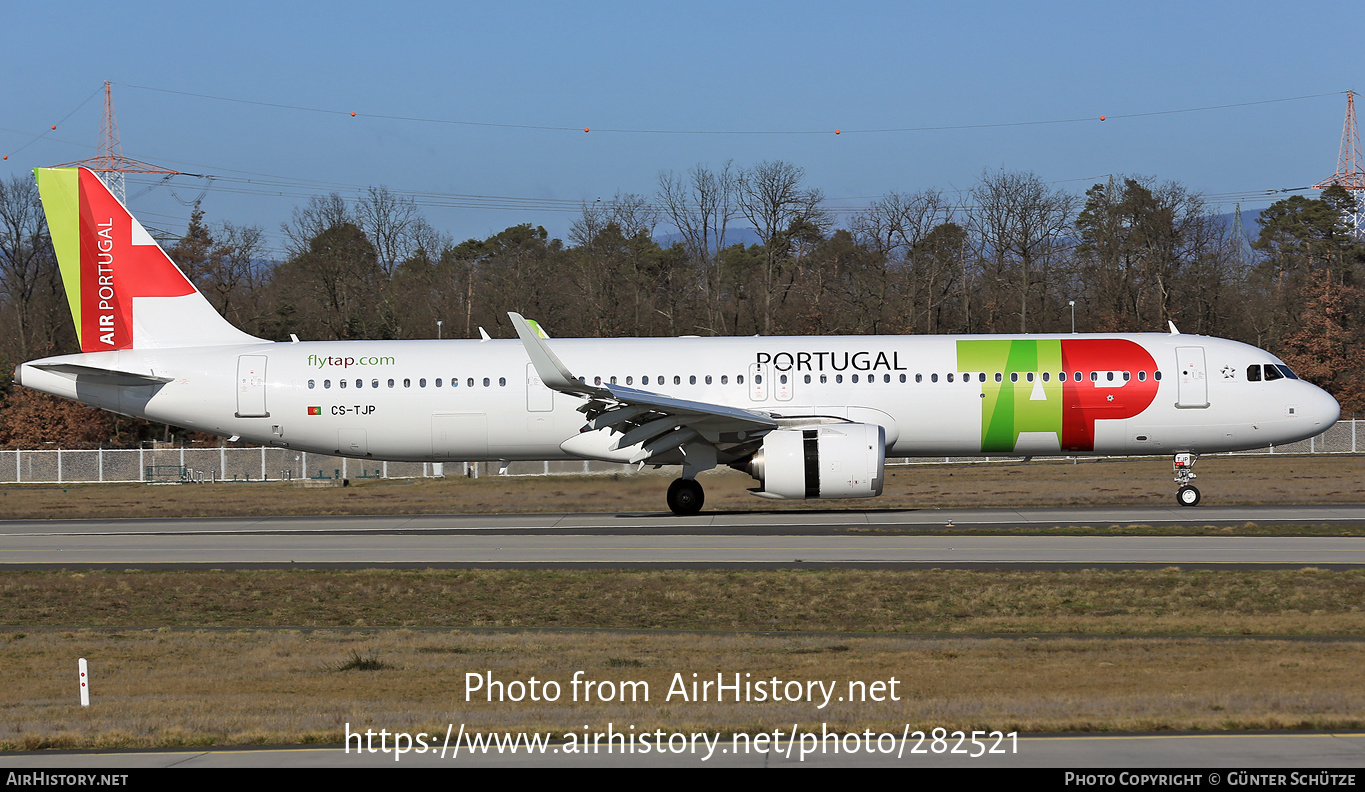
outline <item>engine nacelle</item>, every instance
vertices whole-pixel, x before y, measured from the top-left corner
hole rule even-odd
[[[885,451],[885,432],[882,426],[856,423],[835,423],[801,428],[773,430],[763,438],[763,444],[743,469],[763,484],[762,488],[750,491],[761,497],[776,499],[841,498],[871,497],[881,495],[883,487]]]

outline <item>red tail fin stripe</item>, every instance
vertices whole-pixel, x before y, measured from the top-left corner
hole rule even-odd
[[[81,255],[82,347],[85,352],[131,348],[132,344],[133,297],[176,297],[194,293],[195,289],[164,252],[92,172],[82,169],[80,173],[80,241]]]

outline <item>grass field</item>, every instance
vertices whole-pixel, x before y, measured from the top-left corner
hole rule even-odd
[[[665,512],[664,492],[675,471],[635,475],[455,478],[353,482],[350,487],[311,489],[288,483],[228,483],[197,485],[0,485],[0,518],[63,518],[472,513],[495,512]],[[1172,505],[1175,491],[1169,459],[1101,459],[1071,462],[1002,462],[944,465],[913,465],[888,468],[884,495],[872,500],[772,501],[755,498],[745,490],[757,485],[749,476],[726,469],[703,474],[707,511],[770,510],[1088,505]],[[1205,504],[1292,503],[1365,503],[1365,456],[1324,455],[1255,457],[1207,456],[1196,467]]]
[[[642,730],[768,731],[793,724],[851,731],[941,727],[1011,731],[1365,728],[1365,571],[1164,571],[600,571],[493,570],[0,572],[0,749],[341,742],[345,727],[444,733],[451,722],[470,731],[537,730],[556,733],[630,723]],[[380,482],[341,489],[305,490],[283,485],[44,487],[0,488],[3,515],[76,517],[493,511],[659,511],[667,477]],[[1169,503],[1173,491],[1166,462],[1098,461],[1079,464],[1012,464],[897,468],[885,499],[837,506],[1009,505]],[[1206,502],[1360,502],[1362,461],[1354,457],[1208,458],[1199,464]],[[849,683],[897,680],[897,701],[686,701],[668,694],[676,674],[688,682],[696,676],[826,683],[846,694]],[[466,673],[502,681],[557,681],[563,692],[556,702],[465,700]],[[650,701],[571,701],[570,682],[577,670],[585,680],[648,683]],[[767,510],[775,504],[745,494],[748,478],[727,473],[708,478],[708,508]],[[77,706],[76,658],[89,659],[94,702],[88,710]]]

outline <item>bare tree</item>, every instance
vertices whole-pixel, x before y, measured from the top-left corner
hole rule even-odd
[[[312,196],[305,207],[295,207],[292,212],[292,222],[282,223],[281,228],[287,239],[286,250],[290,257],[299,257],[309,252],[312,241],[325,230],[348,223],[360,225],[342,195],[334,192],[326,196]]]
[[[25,360],[33,350],[34,331],[41,321],[37,314],[37,304],[45,292],[57,292],[57,268],[36,184],[32,178],[16,175],[7,182],[0,180],[0,290],[13,313],[17,344],[16,354]]]
[[[702,165],[695,166],[684,176],[669,171],[660,172],[658,198],[664,214],[679,232],[689,260],[701,275],[700,285],[707,314],[705,329],[715,335],[727,332],[721,307],[724,298],[719,264],[721,251],[725,246],[728,227],[738,211],[735,203],[738,175],[730,160],[717,172]]]
[[[1063,191],[1050,189],[1036,174],[1002,171],[994,173],[984,171],[980,183],[970,191],[975,205],[969,213],[970,224],[978,239],[983,260],[990,261],[991,285],[997,299],[1010,290],[1017,293],[1019,326],[1017,332],[1028,333],[1030,303],[1035,294],[1042,296],[1039,286],[1049,284],[1049,269],[1065,248],[1066,231],[1070,228],[1077,201],[1076,197]],[[996,311],[1004,307],[1002,300],[995,305]]]
[[[582,203],[580,217],[572,224],[568,237],[576,247],[588,247],[599,234],[610,224],[615,224],[621,235],[629,239],[643,234],[647,237],[652,236],[659,214],[658,209],[643,195],[617,192],[610,202],[595,201]]]
[[[395,195],[385,186],[368,188],[357,203],[355,212],[357,223],[375,247],[380,267],[386,276],[392,276],[396,268],[420,246],[419,239],[426,225],[412,198],[403,198]]]
[[[253,332],[263,310],[257,299],[260,286],[264,252],[264,232],[259,226],[240,226],[225,222],[219,228],[216,238],[217,243],[210,256],[203,280],[222,314],[240,328]]]
[[[831,217],[822,209],[823,194],[818,188],[803,188],[804,168],[782,161],[766,161],[742,171],[737,184],[736,199],[740,211],[750,223],[762,241],[765,249],[762,289],[763,307],[761,321],[762,333],[771,332],[774,299],[780,300],[791,284],[780,285],[782,265],[790,258],[792,242],[801,237],[809,238],[813,234],[822,235],[831,225]]]

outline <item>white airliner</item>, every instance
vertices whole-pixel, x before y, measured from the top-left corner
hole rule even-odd
[[[668,491],[667,504],[676,514],[696,514],[705,499],[697,474],[723,464],[748,472],[760,483],[752,492],[773,499],[872,497],[882,493],[886,456],[1172,455],[1179,503],[1194,506],[1200,499],[1191,467],[1199,454],[1284,444],[1320,434],[1338,420],[1339,405],[1327,392],[1297,378],[1283,362],[1253,346],[1216,338],[1171,334],[550,339],[533,323],[510,313],[520,340],[470,340],[269,342],[239,331],[222,318],[95,175],[84,169],[37,169],[36,176],[83,352],[24,363],[15,369],[16,383],[115,412],[269,445],[372,460],[600,460],[683,467]]]

